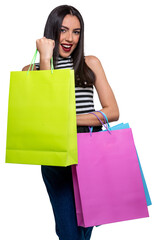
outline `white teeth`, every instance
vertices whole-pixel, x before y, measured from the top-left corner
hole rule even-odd
[[[71,46],[65,45],[61,45],[64,46],[66,48],[71,48]]]

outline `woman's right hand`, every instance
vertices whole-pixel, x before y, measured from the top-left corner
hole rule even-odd
[[[48,38],[44,37],[43,38],[36,40],[36,47],[38,50],[40,54],[40,58],[41,60],[50,61],[50,59],[51,59],[53,55],[53,51],[55,46],[55,41],[51,39],[46,39]]]

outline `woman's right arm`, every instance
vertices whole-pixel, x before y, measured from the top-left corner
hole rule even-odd
[[[47,70],[51,69],[50,63],[51,57],[52,59],[53,52],[55,45],[55,41],[51,39],[48,39],[44,37],[43,38],[36,40],[36,47],[40,54],[40,70]],[[30,65],[28,65],[26,66],[21,70],[24,71],[28,71]],[[37,70],[36,69],[35,65],[33,70]]]

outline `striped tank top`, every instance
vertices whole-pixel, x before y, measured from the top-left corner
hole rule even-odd
[[[94,106],[94,99],[93,101],[94,91],[93,86],[89,86],[91,87],[84,87],[86,88],[80,87],[75,87],[75,91],[76,107],[76,112],[77,116],[79,114],[88,113],[94,111],[95,111]],[[56,69],[73,69],[73,60],[70,55],[69,57],[65,58],[59,57],[56,66],[53,67]],[[39,63],[35,63],[36,69],[39,70],[40,68],[40,67]]]

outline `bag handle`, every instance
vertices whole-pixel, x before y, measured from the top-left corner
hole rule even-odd
[[[107,116],[101,111],[96,111],[94,112],[90,112],[90,114],[92,114],[96,116],[101,123],[103,127],[104,126],[109,133],[111,133],[109,129],[110,128]],[[99,117],[95,114],[95,112],[99,112],[103,115],[104,121],[106,123],[103,123]],[[94,127],[89,127],[90,132],[90,136],[91,135],[93,128]]]
[[[109,122],[107,117],[105,113],[99,110],[100,111],[94,111],[96,112],[100,112],[103,116],[105,124],[107,123],[109,128],[110,128]]]
[[[37,48],[34,54],[33,58],[33,57],[30,65],[28,71],[27,71],[27,75],[29,73],[30,69],[31,69],[32,72],[34,67],[37,55],[38,49]],[[53,73],[53,70],[54,70],[54,66],[53,66],[53,55],[51,59],[51,73]],[[32,65],[32,69],[31,69],[31,65]]]

